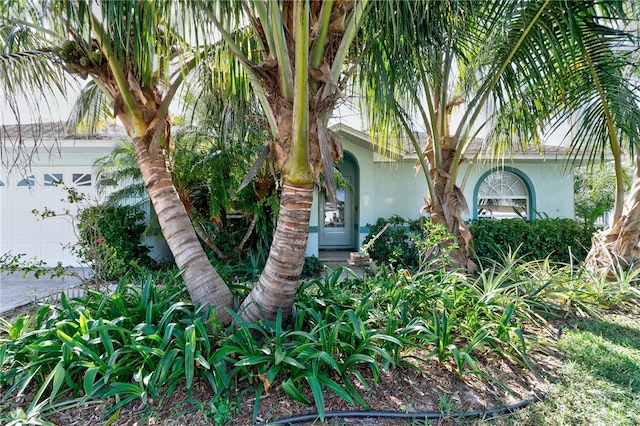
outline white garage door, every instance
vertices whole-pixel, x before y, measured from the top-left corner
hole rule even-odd
[[[72,186],[87,194],[95,194],[91,169],[85,166],[78,167],[34,167],[24,176],[0,176],[0,253],[10,252],[15,255],[22,254],[40,259],[53,267],[59,261],[66,265],[78,266],[78,261],[65,246],[77,241],[73,222],[69,216],[52,217],[40,221],[32,211],[36,209],[42,212],[46,209],[59,213],[69,209],[74,214],[79,206],[66,202],[67,192],[55,181],[62,181],[68,186]]]

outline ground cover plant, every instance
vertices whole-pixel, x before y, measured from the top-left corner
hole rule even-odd
[[[531,368],[530,349],[543,342],[537,331],[552,319],[574,314],[589,316],[606,307],[637,306],[636,274],[618,271],[614,282],[547,261],[525,261],[514,252],[471,277],[442,267],[432,269],[433,259],[424,262],[417,272],[385,265],[361,278],[340,268],[302,283],[289,323],[279,315],[274,321],[246,322],[233,312],[234,324],[226,329],[216,320],[213,310],[204,311],[182,301],[186,296],[177,274],[142,272],[125,276],[113,294],[90,292],[84,297],[41,306],[34,314],[3,321],[0,351],[2,402],[0,419],[7,424],[46,421],[61,412],[100,403],[102,423],[117,422],[131,406],[146,407],[151,412],[181,394],[183,405],[180,413],[199,412],[206,424],[243,424],[275,419],[263,402],[273,393],[303,406],[314,406],[322,419],[326,407],[342,406],[365,410],[379,407],[365,396],[391,371],[429,371],[456,375],[466,381],[483,380],[502,386],[503,399],[509,397],[508,383],[488,366],[496,362],[515,371]],[[632,351],[625,365],[631,374],[628,392],[636,393],[637,359]],[[453,401],[442,401],[439,411],[452,411]],[[248,288],[239,283],[235,287],[239,301]],[[203,402],[196,397],[206,387],[209,400]],[[631,352],[637,343],[630,337]]]

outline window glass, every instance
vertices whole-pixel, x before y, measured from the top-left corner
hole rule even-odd
[[[54,186],[62,182],[63,177],[63,173],[45,173],[44,176],[44,186]]]
[[[521,218],[525,219],[528,217],[529,203],[529,196],[527,188],[524,182],[516,174],[506,171],[496,171],[487,176],[481,184],[478,190],[477,200],[478,198],[477,214],[478,218],[489,218],[493,219],[514,218]]]
[[[75,173],[72,175],[73,183],[76,186],[91,186],[92,181],[92,177],[91,174],[87,173],[88,174],[80,173]]]
[[[346,193],[344,188],[338,188],[336,192],[337,204],[338,205],[334,205],[327,200],[324,204],[324,226],[327,227],[340,228],[345,226],[345,207]]]
[[[22,187],[26,186],[30,187],[35,185],[35,176],[31,175],[31,176],[26,177],[19,181],[17,185],[18,187]]]

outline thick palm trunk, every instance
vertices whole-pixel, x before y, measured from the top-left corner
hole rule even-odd
[[[253,322],[259,319],[275,319],[278,309],[283,308],[283,317],[288,318],[291,312],[304,262],[308,236],[308,230],[313,198],[313,185],[295,185],[285,181],[282,187],[279,215],[273,241],[265,267],[256,285],[242,304],[240,314],[244,320]]]
[[[440,146],[440,157],[439,166],[435,167],[436,161],[433,153],[434,147],[432,143],[426,148],[424,154],[430,166],[430,173],[433,183],[436,199],[431,202],[428,209],[431,221],[435,224],[443,224],[456,238],[457,247],[451,254],[453,262],[453,267],[472,272],[476,267],[475,263],[470,259],[470,249],[472,238],[468,227],[461,216],[461,210],[468,208],[462,192],[449,175],[442,171],[450,170],[455,155],[455,145],[452,137],[443,137]]]
[[[640,216],[640,176],[636,173],[631,191],[626,198],[621,216],[611,224],[609,228],[598,233],[592,238],[592,246],[585,260],[585,266],[597,269],[609,268],[618,264],[629,266],[634,261],[640,258]]]
[[[157,215],[163,234],[174,257],[176,265],[183,271],[182,276],[185,284],[194,305],[215,306],[217,318],[225,324],[229,322],[231,318],[224,308],[233,306],[233,297],[228,287],[210,263],[200,243],[184,206],[180,199],[172,181],[164,159],[161,155],[154,155],[146,144],[143,138],[135,138],[134,143],[136,155],[148,193]]]
[[[471,234],[469,228],[462,218],[460,212],[459,204],[463,196],[458,187],[455,187],[453,192],[442,189],[437,194],[440,202],[435,208],[431,207],[429,214],[432,222],[435,224],[442,224],[455,236],[457,247],[451,254],[453,262],[453,267],[462,269],[468,272],[473,272],[476,267],[475,263],[470,259]],[[437,190],[440,185],[435,185]]]

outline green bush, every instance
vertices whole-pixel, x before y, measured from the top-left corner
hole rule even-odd
[[[499,261],[511,249],[518,249],[519,253],[526,259],[543,259],[549,256],[550,260],[567,263],[571,261],[572,255],[575,260],[583,260],[591,244],[591,239],[595,229],[592,225],[571,219],[559,218],[528,221],[517,219],[505,219],[497,221],[483,220],[478,220],[471,223],[470,228],[473,238],[475,255],[482,261],[487,260]]]
[[[74,253],[84,262],[90,265],[94,272],[96,279],[104,281],[116,280],[126,272],[133,262],[147,267],[152,263],[148,254],[149,248],[140,242],[146,227],[144,223],[144,213],[138,208],[134,206],[109,206],[98,204],[82,209],[77,216],[77,225],[79,232],[79,242],[73,249]]]
[[[322,263],[318,257],[314,256],[307,256],[305,258],[302,273],[302,277],[312,277],[317,275],[321,271],[322,267]]]
[[[387,219],[379,218],[374,225],[368,225],[371,231],[364,241],[362,252],[370,255],[371,259],[379,263],[407,269],[411,271],[430,269],[438,269],[451,263],[450,254],[456,247],[455,237],[441,224],[434,224],[429,220],[411,220],[395,215]]]
[[[370,230],[369,234],[364,240],[363,245],[363,249],[374,261],[384,263],[391,264],[395,266],[401,265],[407,268],[413,269],[417,267],[419,263],[419,253],[414,241],[412,234],[418,234],[421,230],[419,220],[413,220],[405,219],[397,215],[387,218],[379,218],[374,225],[367,224]],[[372,242],[376,235],[382,231],[387,224],[391,225]]]

